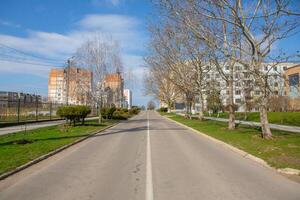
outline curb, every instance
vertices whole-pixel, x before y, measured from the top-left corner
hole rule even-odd
[[[84,137],[73,142],[69,144],[67,144],[59,148],[41,156],[18,167],[13,170],[0,175],[0,181],[5,179],[12,175],[13,175],[29,167],[46,159],[68,148],[89,138],[97,134],[115,126],[119,124],[121,122],[117,122],[117,123],[110,125],[99,131],[94,132],[85,137]]]
[[[264,160],[246,152],[231,145],[222,141],[212,137],[206,134],[196,130],[188,126],[176,121],[169,118],[165,116],[161,115],[163,117],[170,121],[174,122],[179,125],[184,127],[198,134],[200,134],[206,138],[214,142],[222,145],[236,153],[240,154],[242,157],[253,160],[254,161],[261,165],[270,169],[275,170],[280,173],[290,175],[300,175],[300,170],[296,169],[288,168],[281,168],[277,169],[271,166],[265,161]]]

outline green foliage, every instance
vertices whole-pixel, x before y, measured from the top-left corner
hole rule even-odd
[[[207,98],[207,108],[213,112],[215,114],[219,112],[221,109],[222,111],[222,102],[220,98],[220,92],[218,90],[214,89],[213,88]]]
[[[140,108],[138,107],[132,107],[129,111],[129,115],[135,115],[139,114],[140,110]]]
[[[130,117],[129,114],[120,110],[119,112],[118,110],[114,112],[113,115],[113,119],[121,120],[125,120],[129,118]]]
[[[73,123],[74,126],[76,122],[81,121],[84,125],[84,121],[87,116],[87,115],[91,113],[91,111],[90,107],[81,105],[73,105],[71,106],[63,106],[58,108],[57,113],[59,116],[68,120],[69,120],[70,123]]]
[[[166,107],[162,107],[157,110],[160,112],[168,112],[168,108]]]
[[[114,106],[107,108],[102,108],[101,110],[101,114],[104,119],[112,119],[113,115],[113,114],[116,110],[116,107]]]

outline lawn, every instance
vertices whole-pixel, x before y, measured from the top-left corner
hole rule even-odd
[[[270,165],[276,168],[291,168],[300,169],[300,134],[273,130],[272,132],[275,137],[271,140],[266,140],[261,138],[259,130],[252,128],[240,126],[235,130],[231,131],[227,129],[227,123],[207,120],[205,121],[200,121],[196,119],[190,120],[178,115],[172,114],[162,114],[176,121],[186,125],[194,129],[213,137],[245,151],[266,161]]]
[[[268,112],[269,123],[287,125],[296,126],[300,126],[300,112]],[[258,112],[249,112],[251,113],[247,113],[247,117],[246,120],[249,121],[253,121],[258,122],[260,121],[259,114]],[[245,120],[245,114],[242,112],[236,112],[236,119],[243,120]],[[228,113],[220,113],[219,116],[221,118],[228,118]],[[213,117],[217,117],[217,114],[213,114],[215,115],[210,115]],[[205,115],[208,116],[207,112]]]
[[[0,136],[0,174],[9,171],[30,161],[40,156],[50,152],[58,148],[75,141],[96,131],[99,131],[104,128],[117,122],[113,120],[105,120],[102,125],[97,124],[97,120],[91,120],[93,121],[88,121],[83,125],[79,124],[74,127],[70,126],[59,125],[36,129],[25,132],[19,132],[11,134]],[[26,144],[22,144],[22,140],[26,142]]]

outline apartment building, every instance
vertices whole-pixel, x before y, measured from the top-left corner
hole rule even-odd
[[[83,105],[87,105],[91,104],[92,80],[92,72],[86,69],[75,67],[70,67],[62,69],[51,69],[49,76],[48,87],[48,100],[51,102],[64,104]]]
[[[119,108],[122,107],[123,107],[124,97],[123,95],[124,81],[121,75],[121,73],[117,72],[118,73],[107,74],[105,77],[103,82],[104,88],[105,93],[106,93],[104,101],[104,106],[111,106],[112,104]]]
[[[296,65],[294,66],[289,68],[284,72],[285,82],[285,95],[289,97],[289,106],[291,110],[295,110],[300,111],[300,65]]]
[[[234,104],[235,104],[238,112],[242,112],[249,109],[247,103],[249,100],[253,102],[253,104],[250,111],[258,111],[258,106],[255,102],[255,99],[259,98],[260,94],[260,91],[255,81],[249,72],[244,66],[240,64],[236,64],[234,67],[234,72],[233,76],[234,80],[233,91]],[[265,63],[260,71],[263,73],[268,74],[268,77],[270,85],[270,89],[273,95],[281,96],[285,96],[287,92],[286,88],[287,84],[285,82],[284,74],[289,77],[292,77],[290,81],[294,84],[295,80],[299,80],[297,78],[299,74],[297,70],[299,70],[297,63]],[[207,98],[213,88],[219,91],[221,100],[224,106],[228,105],[229,95],[228,86],[225,80],[221,76],[217,69],[213,66],[208,66],[210,69],[206,76],[206,87],[203,91],[204,97],[204,106],[207,107]],[[195,102],[193,106],[193,112],[198,112],[200,109],[200,99],[197,95],[194,100]],[[185,99],[182,96],[182,101],[177,101],[175,104],[175,109],[179,110],[182,109],[186,109],[182,106]],[[299,97],[299,93],[295,93],[295,89],[290,89],[289,96],[295,96]],[[224,69],[225,75],[230,73],[229,66],[224,65]]]
[[[132,108],[132,91],[128,89],[124,89],[124,107],[130,109]]]

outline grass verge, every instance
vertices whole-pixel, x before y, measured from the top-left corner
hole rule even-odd
[[[4,173],[11,170],[52,151],[67,144],[71,143],[81,138],[89,135],[104,128],[117,122],[118,121],[112,120],[105,120],[101,125],[97,124],[97,120],[86,121],[85,125],[68,126],[60,125],[53,126],[41,128],[36,129],[25,132],[19,132],[6,135],[0,136],[0,174]]]
[[[273,140],[268,140],[262,139],[260,135],[260,131],[256,129],[244,126],[240,126],[235,130],[227,130],[227,123],[207,120],[203,121],[200,121],[196,119],[191,120],[175,114],[160,113],[171,119],[181,123],[201,132],[236,147],[264,160],[270,165],[276,168],[289,168],[300,169],[300,134],[281,131],[277,131],[273,130],[272,132],[274,136]]]
[[[300,112],[268,112],[268,115],[269,123],[286,125],[295,126],[300,126]],[[241,112],[236,112],[236,119],[241,120],[251,121],[258,122],[260,121],[259,113],[257,112],[253,112],[247,113],[246,119],[245,117],[245,113]],[[228,118],[228,114],[226,111],[225,113],[221,113],[219,114],[219,118]],[[218,116],[217,114],[213,114],[212,117],[216,117]],[[208,112],[204,115],[208,116]]]

